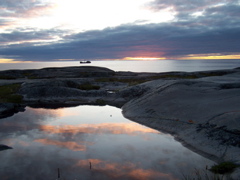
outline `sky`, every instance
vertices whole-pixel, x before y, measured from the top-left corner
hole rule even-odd
[[[42,61],[61,61],[84,60],[140,60],[175,59],[240,59],[240,0],[139,0],[1,0],[0,5],[0,63]]]

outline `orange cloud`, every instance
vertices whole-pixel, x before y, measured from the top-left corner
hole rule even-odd
[[[65,148],[69,149],[73,151],[86,151],[86,146],[72,141],[64,142],[54,140],[46,139],[36,139],[35,142],[38,142],[43,144],[50,145],[59,146],[57,147]],[[82,143],[86,143],[86,142],[82,142]],[[92,144],[88,142],[87,142],[89,144]]]
[[[145,133],[143,134],[150,133],[161,133],[158,131],[153,129],[147,128],[138,124],[134,123],[104,123],[100,124],[91,124],[71,125],[64,125],[59,127],[50,125],[42,125],[39,129],[45,132],[50,133],[58,134],[59,133],[68,133],[75,134],[79,133],[96,134],[108,133],[111,134],[122,134],[135,135],[141,133]]]
[[[176,180],[172,175],[155,171],[150,169],[146,169],[138,168],[135,164],[131,163],[126,163],[122,164],[109,162],[100,160],[101,159],[88,159],[86,160],[82,160],[78,161],[75,165],[76,166],[87,169],[89,168],[89,163],[91,162],[92,169],[90,170],[97,172],[103,173],[112,179],[117,178],[128,178],[138,180],[154,179],[158,178],[159,179]]]

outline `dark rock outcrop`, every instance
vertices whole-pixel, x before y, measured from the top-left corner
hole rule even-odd
[[[6,145],[0,144],[0,151],[11,149],[13,149],[13,148]]]
[[[10,116],[20,111],[24,111],[24,107],[26,106],[14,103],[0,103],[0,118],[2,118]]]

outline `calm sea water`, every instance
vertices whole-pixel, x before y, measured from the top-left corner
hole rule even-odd
[[[90,64],[81,64],[77,61],[67,62],[46,62],[24,63],[15,63],[3,64],[5,63],[0,64],[0,70],[17,69],[37,69],[47,67],[54,67],[75,66],[97,66],[106,67],[116,71],[121,71],[144,72],[158,72],[181,71],[185,71],[190,72],[195,71],[214,70],[225,69],[229,69],[233,68],[240,67],[240,60],[161,60],[157,61],[94,61]]]
[[[183,179],[183,174],[193,176],[195,169],[200,170],[205,169],[206,165],[210,166],[214,163],[185,148],[171,136],[133,122],[126,119],[122,116],[120,109],[114,107],[108,106],[101,107],[97,106],[77,106],[79,107],[56,109],[39,109],[27,108],[26,112],[21,112],[5,119],[1,119],[0,124],[0,143],[14,147],[10,150],[0,151],[0,178],[6,180],[41,180],[45,179],[50,180],[60,179],[73,180],[92,180],[96,179],[101,180],[115,179],[142,180],[156,179],[167,180],[176,180]]]

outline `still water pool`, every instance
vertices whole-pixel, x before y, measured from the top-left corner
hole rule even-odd
[[[59,179],[63,180],[98,179],[122,179],[145,180],[149,179],[172,180],[183,179],[183,175],[194,173],[196,169],[204,169],[206,165],[210,166],[214,163],[191,151],[184,147],[171,136],[141,125],[124,118],[121,113],[121,109],[109,106],[77,106],[79,107],[55,109],[40,109],[27,108],[25,112],[21,112],[5,119],[0,119],[0,144],[4,144],[13,147],[12,149],[0,151],[0,174],[1,180],[52,180]]]

